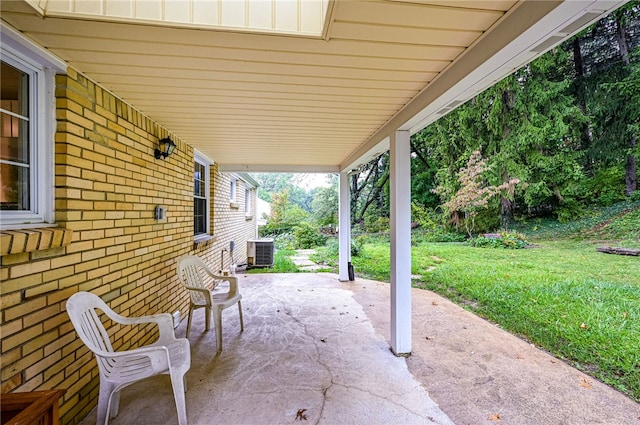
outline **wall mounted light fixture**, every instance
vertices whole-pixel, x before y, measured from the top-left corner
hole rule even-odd
[[[168,137],[159,140],[160,149],[156,148],[154,152],[155,159],[165,159],[172,154],[176,147],[176,144]]]

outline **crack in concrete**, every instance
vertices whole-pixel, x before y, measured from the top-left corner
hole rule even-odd
[[[322,401],[317,418],[313,425],[318,425],[323,415],[323,414],[327,399],[327,393],[335,384],[333,374],[329,366],[321,360],[321,350],[318,341],[318,337],[311,332],[308,325],[293,315],[290,311],[284,312],[296,323],[302,326],[305,335],[312,340],[316,350],[316,363],[323,367],[326,371],[330,378],[330,385],[327,386],[321,389],[322,397]]]

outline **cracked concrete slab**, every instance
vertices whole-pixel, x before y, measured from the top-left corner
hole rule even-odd
[[[240,333],[237,308],[230,308],[223,311],[223,352],[215,353],[215,329],[204,332],[204,310],[196,310],[190,337],[193,364],[187,375],[187,415],[190,424],[329,424],[430,424],[453,425],[450,420],[431,399],[424,388],[408,370],[406,359],[393,356],[384,337],[378,333],[351,291],[344,288],[333,274],[289,274],[239,275],[246,331]],[[177,423],[169,377],[157,377],[122,390],[119,416],[109,422],[113,425]],[[184,319],[177,330],[177,336],[184,336],[187,323]],[[88,425],[95,424],[95,410],[81,424]]]

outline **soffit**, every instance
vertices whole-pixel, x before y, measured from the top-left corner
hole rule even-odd
[[[198,28],[177,23],[159,25],[123,20],[115,22],[98,17],[45,15],[44,19],[23,2],[2,1],[2,19],[129,103],[227,169],[236,171],[269,170],[335,171],[354,164],[384,138],[390,123],[402,125],[412,118],[412,130],[429,119],[414,116],[438,99],[441,103],[446,90],[471,73],[485,60],[483,53],[497,51],[555,8],[560,2],[472,1],[447,1],[343,0],[329,3],[324,37],[295,36],[226,28],[222,30]],[[426,96],[434,85],[436,95]],[[595,1],[577,2],[586,7]]]

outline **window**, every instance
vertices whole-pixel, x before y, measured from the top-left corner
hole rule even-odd
[[[209,176],[210,162],[203,156],[196,152],[194,163],[194,236],[205,235],[209,233],[209,201],[210,197],[209,182]]]
[[[54,76],[56,71],[65,71],[65,65],[56,58],[24,39],[9,27],[1,24],[2,40],[0,52],[0,222],[3,229],[24,228],[48,225],[54,221],[53,204],[53,162],[55,121]]]
[[[245,191],[245,213],[246,215],[250,215],[251,213],[251,192],[249,188],[246,188]]]
[[[31,193],[33,170],[30,145],[30,123],[32,116],[30,109],[30,82],[33,78],[33,74],[24,72],[19,68],[2,61],[0,70],[1,82],[1,93],[0,110],[2,122],[0,130],[0,178],[2,182],[0,189],[0,210],[5,211],[31,211],[33,204]]]
[[[231,177],[230,184],[230,200],[231,202],[235,202],[236,200],[236,195],[237,181],[235,177]]]

